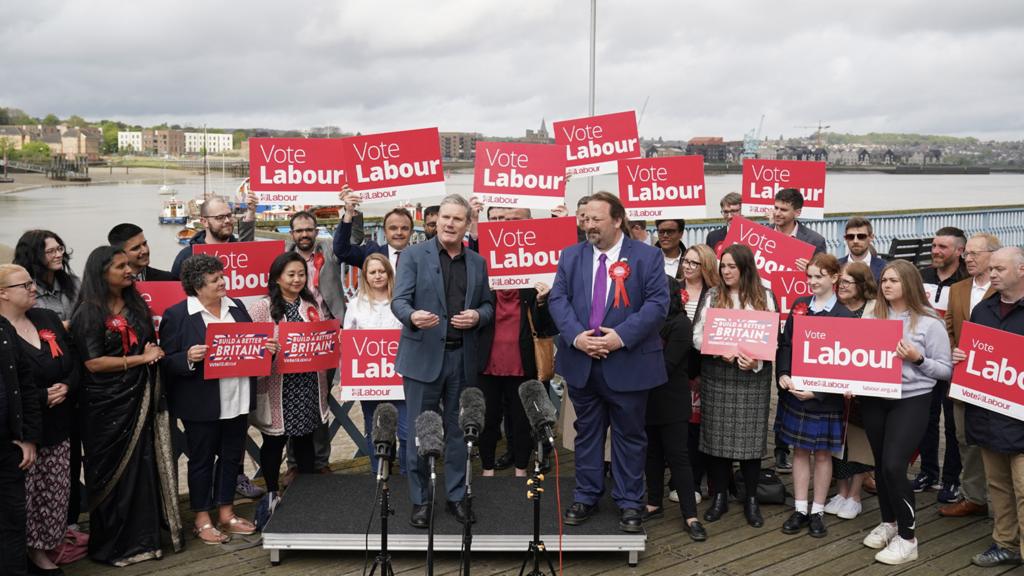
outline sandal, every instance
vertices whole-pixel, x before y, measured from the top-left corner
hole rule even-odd
[[[220,523],[219,529],[223,532],[234,535],[250,535],[255,534],[257,530],[255,526],[249,521],[233,515],[228,521]]]
[[[230,541],[230,537],[216,528],[210,523],[207,523],[202,526],[194,528],[193,531],[194,536],[206,544],[213,545],[225,544]]]

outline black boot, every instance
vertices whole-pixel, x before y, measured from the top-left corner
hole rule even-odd
[[[703,518],[708,522],[714,522],[720,519],[728,510],[728,495],[724,492],[720,492],[715,494],[711,502],[711,504],[704,514]]]
[[[744,504],[744,514],[749,525],[756,528],[759,528],[763,526],[764,522],[756,497],[748,497]]]

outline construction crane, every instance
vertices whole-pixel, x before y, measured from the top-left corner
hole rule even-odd
[[[796,126],[796,128],[807,129],[816,129],[816,137],[817,147],[821,149],[822,142],[821,138],[822,134],[822,130],[827,129],[831,127],[831,125],[824,125],[822,121],[819,121],[817,126]]]
[[[744,158],[756,158],[759,156],[760,142],[765,116],[766,115],[762,114],[756,133],[752,130],[744,135],[744,148],[742,156]]]

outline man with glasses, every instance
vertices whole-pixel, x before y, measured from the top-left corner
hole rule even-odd
[[[128,257],[133,276],[136,281],[172,281],[176,279],[170,273],[150,266],[150,248],[142,228],[132,223],[122,223],[113,227],[108,234],[108,242],[110,246],[123,250]]]
[[[255,218],[258,199],[254,192],[249,192],[247,198],[247,209],[239,225],[239,234],[237,238],[233,234],[235,222],[231,207],[223,197],[213,197],[204,202],[200,210],[200,221],[204,228],[191,239],[190,243],[181,250],[175,259],[171,271],[174,280],[180,279],[180,271],[183,261],[192,256],[194,244],[217,244],[242,241],[252,241],[255,237]]]
[[[371,240],[364,245],[352,242],[354,220],[360,213],[358,208],[362,198],[345,184],[340,195],[345,208],[335,233],[333,241],[333,251],[338,261],[360,269],[368,255],[378,253],[387,257],[396,273],[397,280],[398,263],[403,251],[409,248],[413,234],[413,215],[405,207],[398,207],[391,210],[384,216],[384,231],[386,243],[382,246]]]
[[[669,219],[667,220],[656,220],[657,241],[664,258],[664,273],[674,278],[681,278],[678,274],[680,265],[686,250],[685,246],[682,241],[682,236],[685,229],[685,219]]]
[[[873,247],[874,236],[871,222],[866,218],[859,216],[853,216],[846,222],[844,238],[849,253],[838,260],[841,268],[849,262],[861,262],[869,267],[877,284],[880,279],[881,273],[886,263],[875,254]]]
[[[724,226],[713,230],[708,233],[705,243],[713,249],[717,253],[718,245],[723,242],[728,232],[729,225],[734,216],[740,214],[742,203],[742,198],[740,194],[735,192],[730,192],[724,196],[720,202],[721,213],[725,222]]]

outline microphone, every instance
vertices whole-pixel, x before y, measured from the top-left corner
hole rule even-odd
[[[372,417],[373,424],[371,437],[375,454],[379,458],[378,479],[387,481],[390,465],[395,452],[398,413],[396,407],[390,403],[381,403],[375,410]]]
[[[417,448],[417,453],[419,457],[423,457],[436,458],[441,456],[444,448],[443,437],[443,425],[441,416],[436,412],[430,411],[426,411],[417,416],[415,423],[416,440]]]
[[[536,379],[523,382],[518,389],[518,393],[535,438],[539,440],[546,438],[553,446],[554,440],[554,433],[553,429],[556,421],[556,412],[542,383]]]
[[[459,425],[464,434],[466,443],[476,443],[482,431],[485,412],[485,402],[482,391],[478,388],[474,387],[468,387],[461,393],[460,400]]]

